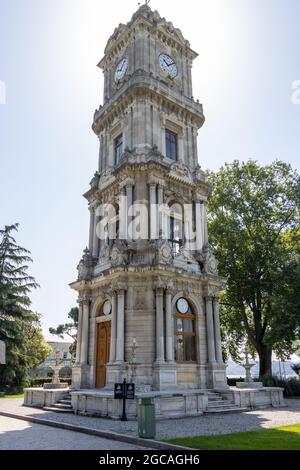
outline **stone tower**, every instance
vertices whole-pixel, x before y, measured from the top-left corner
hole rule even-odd
[[[78,280],[70,285],[79,293],[79,320],[76,362],[73,372],[73,389],[99,389],[110,390],[113,384],[123,379],[134,380],[138,389],[145,390],[226,388],[225,366],[222,358],[218,303],[218,297],[223,281],[218,275],[216,259],[209,250],[207,228],[206,209],[210,188],[198,163],[197,146],[197,133],[204,123],[203,106],[193,98],[192,83],[192,64],[197,55],[179,30],[147,5],[142,5],[126,25],[120,24],[109,39],[99,66],[104,72],[103,104],[94,114],[93,130],[100,141],[98,169],[85,196],[89,204],[90,218],[89,244],[78,266]]]

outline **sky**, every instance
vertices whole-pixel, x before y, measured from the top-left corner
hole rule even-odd
[[[138,6],[135,0],[115,0],[108,2],[97,0],[0,0],[0,227],[19,222],[18,243],[30,250],[34,261],[29,270],[41,287],[31,295],[33,310],[42,314],[42,323],[45,334],[49,338],[48,328],[66,321],[70,308],[76,305],[76,293],[67,285],[77,277],[76,267],[88,240],[89,214],[86,202],[82,195],[89,187],[89,183],[97,167],[98,141],[91,129],[94,110],[102,103],[103,72],[96,65],[102,57],[107,40],[119,23],[127,23]],[[194,63],[193,72],[194,97],[203,103],[206,121],[198,136],[199,162],[202,168],[216,170],[226,162],[252,158],[263,164],[268,164],[278,158],[290,163],[299,170],[300,131],[300,0],[151,0],[150,6],[181,30],[199,56]]]

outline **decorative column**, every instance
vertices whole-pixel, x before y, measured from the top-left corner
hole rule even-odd
[[[95,209],[94,216],[94,220],[93,239],[93,247],[92,254],[94,258],[98,258],[99,256],[99,238],[97,232],[97,226],[100,220],[100,206],[99,206]]]
[[[157,234],[158,230],[157,223],[157,214],[156,187],[156,183],[150,183],[149,187],[150,189],[150,239],[156,239],[158,238]]]
[[[77,335],[76,354],[76,364],[80,364],[81,348],[82,328],[82,326],[83,308],[82,301],[79,301],[79,306],[78,325]]]
[[[119,212],[119,238],[123,240],[127,239],[127,232],[126,228],[127,222],[127,207],[126,200],[125,189],[123,186],[120,190]]]
[[[201,251],[203,247],[203,221],[202,212],[201,207],[202,209],[202,203],[201,205],[200,201],[196,201],[195,204],[196,227],[196,249],[197,251]]]
[[[128,240],[132,240],[133,239],[132,226],[132,216],[128,214],[131,213],[132,213],[133,195],[133,185],[131,182],[126,184],[127,212],[127,226]]]
[[[112,294],[112,302],[111,323],[111,332],[110,353],[110,363],[111,363],[115,362],[116,354],[116,343],[117,323],[117,310],[116,312],[117,304],[116,294],[114,291]]]
[[[188,164],[188,162],[185,162],[184,143],[184,130],[182,127],[179,133],[178,131],[178,161],[180,161],[185,164]]]
[[[183,219],[184,226],[184,246],[187,251],[194,248],[194,241],[192,240],[193,234],[193,213],[192,206],[188,204],[184,204],[184,221]]]
[[[164,199],[164,189],[162,184],[160,184],[159,183],[157,192],[158,206],[158,216],[157,221],[158,219],[157,226],[157,231],[159,235],[159,238],[162,238],[164,225],[164,213],[163,209]]]
[[[102,170],[103,160],[102,162],[103,146],[103,137],[100,133],[98,136],[99,142],[99,153],[98,166],[98,170],[100,174]]]
[[[166,361],[169,362],[174,362],[174,350],[173,343],[174,337],[172,311],[172,304],[171,306],[172,295],[171,291],[167,289],[165,298],[166,304]]]
[[[125,291],[126,290],[122,289],[117,291],[117,330],[116,353],[116,362],[120,363],[124,362],[124,319],[125,297]]]
[[[212,297],[206,297],[206,321],[207,335],[208,357],[208,362],[210,363],[214,363],[216,362],[215,351],[214,330],[213,315],[213,301]]]
[[[213,301],[213,309],[214,321],[215,341],[216,355],[216,359],[219,364],[223,364],[222,348],[221,335],[220,325],[219,312],[219,300],[216,296]]]
[[[93,249],[94,229],[94,216],[95,218],[94,208],[91,206],[89,206],[90,216],[90,221],[89,238],[89,250],[92,255]]]
[[[82,365],[86,365],[88,361],[88,344],[89,322],[89,300],[84,298],[83,303],[82,323],[82,327],[81,348],[81,359],[80,361]]]
[[[203,242],[204,246],[207,246],[208,242],[208,236],[207,219],[207,204],[205,201],[203,204],[202,211],[202,215],[203,237]]]
[[[156,363],[164,363],[164,328],[163,307],[163,288],[157,288],[156,291]]]

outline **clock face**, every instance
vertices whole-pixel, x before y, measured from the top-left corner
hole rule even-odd
[[[177,66],[175,62],[171,57],[166,54],[162,53],[164,54],[160,54],[159,59],[159,63],[162,70],[167,73],[170,78],[174,78],[178,75],[178,71]]]
[[[177,308],[180,313],[185,314],[187,313],[189,309],[189,305],[186,299],[182,298],[181,298],[177,300]]]
[[[103,312],[105,316],[106,316],[110,315],[111,311],[112,308],[111,303],[108,299],[107,302],[106,300],[103,306]]]
[[[116,83],[122,79],[124,77],[128,67],[128,59],[125,57],[119,62],[115,70],[115,72],[114,79]]]

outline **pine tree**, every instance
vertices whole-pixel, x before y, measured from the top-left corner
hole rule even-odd
[[[0,386],[18,386],[23,384],[25,379],[27,370],[36,362],[33,354],[30,350],[28,331],[33,329],[40,330],[39,317],[33,313],[30,307],[31,303],[29,296],[30,292],[38,286],[34,278],[28,274],[28,264],[32,262],[29,251],[18,245],[12,233],[18,230],[18,224],[7,226],[0,232],[0,340],[4,341],[6,345],[6,365],[0,369]],[[49,350],[40,334],[41,347],[44,352],[43,357]]]

